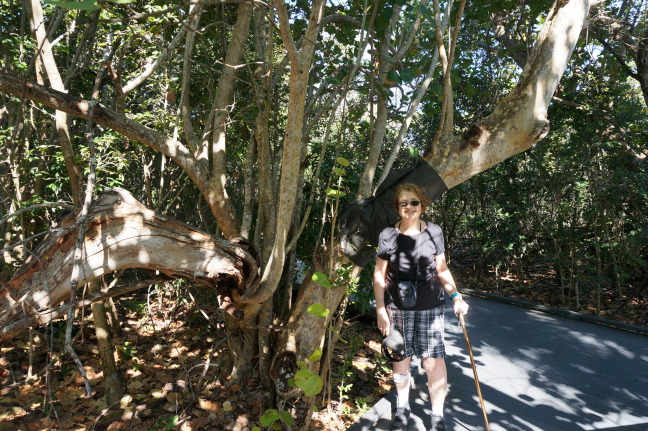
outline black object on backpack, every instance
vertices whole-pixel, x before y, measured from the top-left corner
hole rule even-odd
[[[345,256],[355,264],[363,267],[375,258],[377,243],[380,232],[386,227],[395,224],[400,218],[394,206],[396,188],[399,183],[412,183],[421,187],[429,199],[434,200],[443,194],[448,188],[441,178],[428,163],[419,158],[413,166],[392,171],[376,191],[375,195],[368,198],[351,202],[344,207],[338,219],[339,235],[341,250]]]

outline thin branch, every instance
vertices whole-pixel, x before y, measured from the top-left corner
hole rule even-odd
[[[563,105],[576,108],[582,108],[586,106],[575,102],[566,100],[561,98],[557,96],[552,96],[552,100]]]
[[[65,201],[61,201],[59,202],[49,202],[38,204],[32,205],[28,207],[22,208],[0,219],[0,225],[4,224],[10,219],[15,217],[24,212],[39,208],[46,207],[60,207],[74,209],[78,211],[79,207]]]
[[[190,96],[189,92],[191,72],[191,59],[195,45],[196,30],[202,14],[202,4],[189,10],[196,13],[188,23],[190,31],[187,33],[183,58],[183,65],[181,85],[181,97],[177,111],[176,129],[179,122],[179,117],[182,117],[184,128],[184,134],[188,145],[192,152],[196,153],[198,146],[198,141],[195,133],[191,116]],[[174,139],[177,132],[174,128]]]
[[[156,150],[170,157],[193,178],[200,175],[201,168],[197,165],[196,160],[187,147],[155,130],[115,112],[97,103],[93,110],[94,122],[110,128],[129,138]],[[87,119],[90,107],[88,101],[26,80],[0,71],[0,91],[20,97],[23,101],[28,99],[55,109],[61,110],[78,117]]]
[[[610,52],[613,57],[619,64],[624,71],[631,77],[640,82],[640,75],[632,70],[627,64],[624,60],[613,48],[610,44],[601,37],[595,38],[601,43],[606,50]]]
[[[71,338],[74,316],[75,305],[77,298],[77,290],[82,262],[81,264],[85,236],[87,219],[90,206],[96,181],[97,157],[96,150],[94,144],[93,122],[94,108],[96,106],[102,79],[106,68],[104,63],[96,75],[93,91],[90,102],[90,108],[87,121],[87,138],[90,156],[90,171],[88,176],[84,203],[78,219],[78,233],[75,246],[74,257],[74,264],[71,277],[70,303],[71,307],[68,313],[65,342],[65,350],[71,355],[78,367],[79,373],[83,376],[88,397],[92,397],[92,390],[85,370],[72,345]]]
[[[427,72],[426,76],[420,85],[416,96],[410,104],[405,119],[400,127],[399,134],[395,142],[389,157],[385,163],[381,176],[375,187],[374,194],[389,174],[398,155],[413,118],[416,113],[421,101],[426,93],[433,78],[439,58],[439,51],[435,48],[434,54]],[[442,22],[442,32],[444,32],[448,24],[451,15],[447,12]],[[452,8],[453,0],[449,0],[447,8],[449,12]]]
[[[394,56],[394,62],[397,62],[403,59],[411,47],[417,34],[418,34],[418,30],[422,20],[421,8],[420,8],[406,38],[401,45],[397,50]],[[421,0],[421,6],[427,6],[429,0]]]
[[[187,16],[180,29],[175,37],[156,59],[153,63],[149,64],[143,72],[132,80],[122,88],[123,94],[127,95],[128,94],[137,88],[157,70],[183,39],[188,29],[191,25],[191,22],[197,11],[192,11]]]
[[[455,22],[453,35],[450,44],[450,51],[446,59],[445,48],[442,39],[441,27],[437,29],[437,41],[441,58],[444,65],[444,94],[442,106],[440,124],[432,144],[432,148],[436,147],[442,135],[448,134],[452,134],[453,123],[452,114],[453,107],[452,98],[452,93],[451,70],[455,52],[459,29],[465,5],[466,0],[461,0],[459,6]],[[435,21],[438,27],[441,26],[438,0],[434,0],[435,16]]]
[[[34,235],[26,239],[20,241],[4,248],[0,249],[0,252],[10,251],[12,249],[30,242],[37,238],[48,234],[53,232],[57,232],[76,228],[76,225],[63,228],[54,228]]]
[[[444,94],[441,112],[441,115],[439,127],[436,133],[430,148],[435,149],[438,147],[439,141],[443,131],[446,117],[447,99],[447,92],[448,78],[450,74],[448,69],[449,65],[447,54],[445,48],[445,44],[443,40],[443,32],[441,24],[439,0],[433,0],[434,8],[434,16],[436,27],[435,31],[436,37],[437,47],[442,65],[442,69],[444,76]]]
[[[290,253],[293,248],[297,243],[307,224],[310,220],[310,215],[313,205],[318,185],[321,175],[321,170],[329,144],[330,140],[329,138],[332,125],[337,113],[337,110],[344,98],[339,98],[334,108],[330,112],[326,127],[316,169],[311,182],[312,184],[309,200],[300,226],[298,230],[286,248],[286,254]]]
[[[334,110],[337,110],[342,99],[340,96],[343,92],[348,92],[353,81],[362,63],[362,59],[370,39],[366,37],[367,33],[366,28],[371,28],[376,14],[376,8],[373,8],[372,14],[369,18],[369,24],[365,25],[367,18],[367,10],[368,12],[367,0],[364,0],[362,21],[360,24],[360,29],[357,52],[356,58],[350,71],[345,77],[342,84],[338,86],[333,94],[315,112],[308,124],[304,129],[304,134],[308,135],[313,127],[320,124],[321,118],[326,110],[337,100]],[[305,117],[309,117],[315,103],[324,90],[328,88],[328,83],[324,81],[319,87],[312,100],[307,103],[305,111]],[[337,72],[341,73],[342,69]]]
[[[138,281],[122,284],[116,287],[111,286],[104,288],[98,292],[72,304],[68,303],[54,308],[45,310],[40,312],[36,315],[31,315],[2,326],[0,328],[0,340],[6,334],[13,334],[25,328],[37,325],[44,325],[68,313],[72,310],[86,306],[128,293],[147,287],[153,284],[169,281],[169,277],[157,276]]]
[[[447,126],[443,128],[445,129],[447,135],[452,135],[454,126],[453,115],[453,108],[454,110],[452,94],[451,72],[454,59],[461,21],[464,11],[466,0],[460,0],[460,2],[455,21],[454,30],[450,44],[450,52],[448,60],[447,73],[446,77],[447,85],[443,91],[447,91],[445,99],[443,100],[447,102],[446,109]]]
[[[426,93],[433,78],[435,72],[439,54],[436,49],[433,58],[425,78],[419,87],[417,95],[410,104],[405,119],[400,127],[399,134],[395,142],[389,157],[385,163],[381,176],[374,190],[374,194],[389,174],[400,151],[405,137],[408,131],[413,118],[417,111],[421,101]]]
[[[279,30],[292,65],[296,67],[298,63],[299,53],[294,40],[290,32],[290,24],[287,9],[284,0],[275,0],[275,7],[279,21]]]

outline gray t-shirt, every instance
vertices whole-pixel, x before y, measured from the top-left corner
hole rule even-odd
[[[444,304],[445,300],[443,288],[438,284],[435,256],[445,252],[444,240],[441,228],[433,223],[426,223],[425,229],[421,233],[411,236],[399,233],[397,229],[392,226],[383,229],[379,236],[377,257],[389,261],[387,273],[387,294],[385,298],[386,304],[392,303],[398,308],[403,308],[397,292],[397,282],[405,280],[416,281],[416,302],[414,306],[407,309],[422,310]]]

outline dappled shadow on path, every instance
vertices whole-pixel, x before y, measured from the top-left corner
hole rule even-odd
[[[550,431],[593,430],[646,431],[648,425],[648,337],[477,298],[470,298],[471,309],[467,326],[477,366],[491,431]],[[449,430],[466,430],[479,431],[485,428],[470,361],[461,328],[452,320],[449,307],[446,324],[447,362],[450,387],[445,410]],[[388,422],[392,402],[386,397],[348,430],[389,429]],[[425,376],[419,375],[412,399],[417,400],[413,408],[417,421],[410,425],[410,430],[425,430],[429,408]],[[374,425],[381,416],[386,416]]]
[[[492,429],[519,430],[567,430],[604,429],[616,426],[636,426],[648,422],[648,346],[646,337],[553,316],[538,312],[470,298],[475,302],[469,330]],[[473,429],[483,424],[469,359],[458,328],[449,328],[447,337],[452,357],[448,359],[449,379],[452,385],[447,404],[457,420]]]

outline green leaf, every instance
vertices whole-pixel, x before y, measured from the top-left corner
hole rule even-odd
[[[390,19],[385,17],[381,15],[379,15],[376,19],[375,23],[375,27],[377,31],[383,31],[387,29],[389,27]]]
[[[398,71],[394,70],[390,70],[387,75],[387,79],[390,81],[400,84],[402,83],[402,80],[400,75]]]
[[[279,419],[279,414],[277,410],[275,409],[269,409],[264,412],[264,413],[260,418],[260,422],[262,426],[267,427]]]
[[[464,90],[466,97],[471,98],[475,95],[475,87],[469,83],[465,88]]]
[[[312,281],[324,287],[330,288],[332,286],[327,276],[324,274],[320,272],[315,272],[312,276]]]
[[[95,10],[100,9],[100,7],[95,0],[83,0],[79,1],[67,0],[45,0],[45,3],[64,8],[82,10]]]
[[[380,17],[381,16],[387,19],[391,19],[393,15],[394,11],[393,5],[385,4],[380,13]]]
[[[175,415],[167,421],[167,425],[166,430],[169,431],[173,429],[177,425],[179,421],[179,416],[177,415]]]
[[[407,82],[411,82],[414,78],[414,70],[409,68],[404,68],[406,69],[401,70],[400,75],[402,81]]]
[[[341,81],[338,79],[328,76],[326,78],[325,76],[325,81],[331,84],[335,85],[340,84]]]
[[[328,187],[325,191],[325,193],[329,196],[337,198],[342,197],[346,195],[344,192],[337,190],[329,188]]]
[[[308,364],[304,363],[306,362],[301,361],[297,361],[297,364],[300,369],[304,369],[308,368]]]
[[[318,348],[313,353],[308,359],[308,361],[312,363],[318,361],[322,356],[323,352],[322,350]]]
[[[330,311],[329,309],[321,304],[317,303],[313,303],[315,304],[312,304],[307,308],[307,312],[312,315],[316,317],[325,318],[327,317]]]
[[[337,175],[341,177],[345,175],[345,173],[344,169],[338,167],[334,167],[336,168],[333,168],[333,172]]]
[[[317,394],[322,390],[323,386],[322,378],[318,375],[309,369],[305,370],[300,370],[296,373],[295,377],[295,381],[298,387],[303,390],[306,396],[313,396]]]
[[[295,421],[291,414],[290,413],[286,411],[282,411],[279,415],[282,422],[289,426],[293,426],[295,425]]]
[[[430,24],[435,25],[433,14],[431,10],[428,6],[424,5],[421,5],[420,8],[421,13],[425,19],[426,18],[429,22]]]
[[[350,163],[346,158],[342,157],[337,157],[336,160],[337,163],[345,167],[351,166],[350,165]]]

